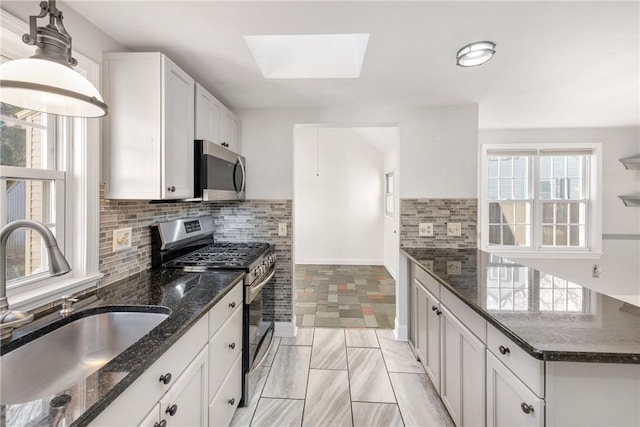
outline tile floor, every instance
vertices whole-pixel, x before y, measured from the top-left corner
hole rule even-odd
[[[384,427],[397,426],[450,426],[454,425],[420,363],[414,358],[408,343],[395,341],[392,330],[300,328],[296,338],[276,338],[269,354],[255,393],[247,408],[238,408],[231,426],[265,427],[270,426],[331,426]]]
[[[395,282],[383,266],[306,265],[296,265],[294,277],[296,292],[296,301],[295,308],[297,327],[349,327],[372,328],[393,328],[395,320]]]

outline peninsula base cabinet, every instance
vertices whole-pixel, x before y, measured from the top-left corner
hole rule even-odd
[[[545,361],[534,358],[420,267],[412,262],[410,266],[410,339],[414,353],[422,363],[456,426],[529,427],[640,426],[640,364],[558,361]]]

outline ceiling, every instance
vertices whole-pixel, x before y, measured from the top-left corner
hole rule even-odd
[[[436,1],[414,2],[317,2],[119,1],[72,1],[66,3],[121,44],[135,51],[163,51],[232,109],[252,108],[381,105],[434,105],[479,104],[480,128],[534,128],[638,126],[640,119],[640,15],[638,2],[528,2]],[[370,33],[369,41],[360,79],[265,79],[243,40],[244,35],[326,34],[330,33]],[[464,69],[455,65],[455,52],[464,45],[481,39],[497,42],[497,55],[484,66]]]

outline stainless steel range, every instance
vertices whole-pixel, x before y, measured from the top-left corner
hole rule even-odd
[[[244,280],[243,339],[243,398],[239,405],[244,406],[249,402],[254,384],[272,341],[273,333],[273,322],[264,320],[263,311],[262,290],[271,280],[275,273],[275,263],[276,259],[273,246],[268,243],[248,243],[214,242],[214,222],[212,217],[198,217],[159,223],[152,226],[152,267],[175,268],[190,272],[205,273],[221,269],[238,269],[246,272]]]

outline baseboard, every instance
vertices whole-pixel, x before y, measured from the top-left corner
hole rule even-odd
[[[407,325],[401,325],[399,324],[397,319],[396,318],[395,324],[394,335],[397,341],[408,341],[408,330]]]
[[[274,322],[274,336],[283,337],[295,337],[296,333],[296,327],[292,320],[289,322]]]
[[[310,265],[361,265],[368,266],[366,265],[384,266],[384,260],[374,259],[326,259],[296,259],[295,264]]]

